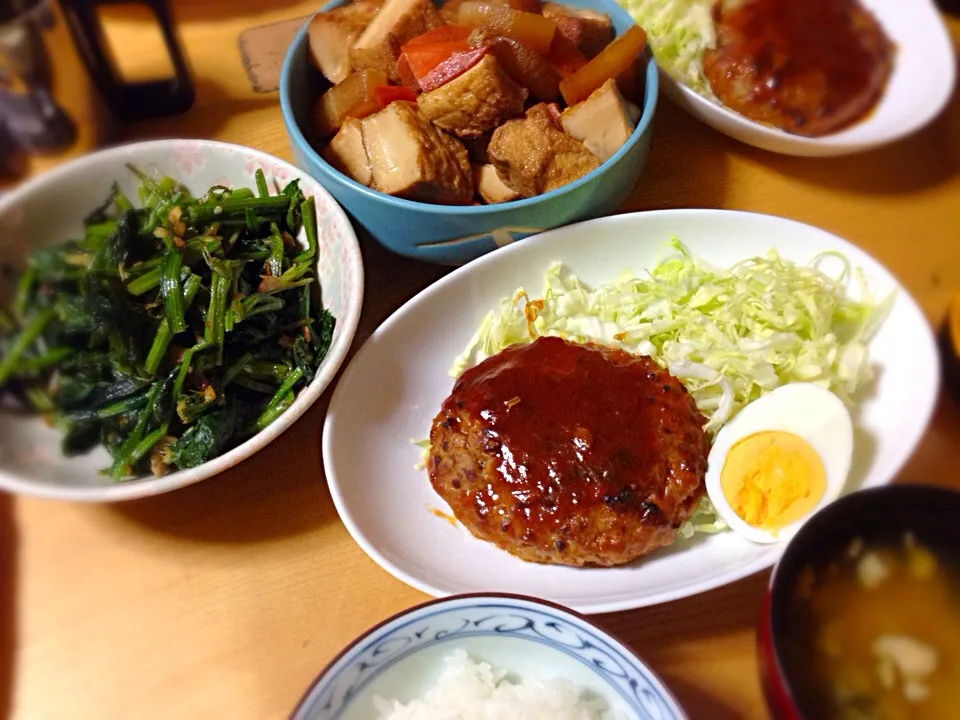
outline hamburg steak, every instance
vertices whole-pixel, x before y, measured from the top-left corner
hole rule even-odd
[[[753,120],[775,126],[789,133],[813,137],[835,132],[863,117],[879,99],[891,74],[895,49],[875,18],[855,0],[748,0],[744,2],[719,2],[715,5],[717,49],[705,52],[704,71],[715,94],[727,106]]]
[[[432,424],[429,469],[432,485],[450,506],[458,519],[475,535],[527,561],[579,566],[624,564],[673,541],[676,529],[689,518],[702,496],[710,442],[702,429],[705,421],[682,384],[648,358],[619,350],[571,343],[556,337],[542,337],[529,344],[513,345],[463,373]]]

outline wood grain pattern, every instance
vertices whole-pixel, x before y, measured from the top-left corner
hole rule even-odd
[[[327,397],[277,442],[225,475],[169,495],[116,507],[71,505],[37,500],[0,498],[0,716],[9,702],[13,717],[33,720],[227,717],[258,719],[284,718],[317,672],[347,643],[378,620],[427,598],[387,575],[362,553],[338,520],[323,479],[318,443]],[[661,98],[649,166],[623,209],[722,207],[777,214],[818,225],[859,244],[889,267],[918,299],[931,323],[938,323],[960,282],[960,100],[956,94],[947,112],[927,130],[893,147],[847,159],[806,159],[782,157],[749,148],[708,129]],[[661,674],[694,719],[765,718],[754,653],[754,629],[766,572],[721,589],[658,607],[598,618],[635,649]],[[172,3],[198,86],[197,105],[183,117],[121,128],[118,140],[166,136],[211,137],[254,146],[287,158],[289,152],[275,96],[252,92],[235,43],[243,29],[309,13],[317,3],[288,0],[267,5],[246,0]],[[357,345],[405,300],[447,271],[400,258],[365,240],[368,292]],[[960,410],[943,400],[927,437],[899,480],[958,485]],[[150,50],[138,47],[139,28],[118,9],[110,19],[147,64]],[[98,123],[88,101],[73,106],[89,126]],[[58,63],[59,82],[72,82],[70,59]],[[954,41],[960,40],[960,21],[950,20]],[[36,171],[65,159],[55,158],[34,164]]]

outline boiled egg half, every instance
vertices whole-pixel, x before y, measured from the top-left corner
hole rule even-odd
[[[853,450],[853,428],[849,413],[843,402],[829,390],[811,383],[792,383],[775,389],[746,406],[718,432],[709,456],[705,485],[710,499],[721,518],[736,532],[755,543],[772,543],[789,539],[810,515],[839,496],[849,474]]]

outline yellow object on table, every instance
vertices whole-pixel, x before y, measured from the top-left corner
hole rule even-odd
[[[171,494],[119,506],[92,506],[0,497],[0,714],[25,719],[237,718],[285,718],[318,672],[348,643],[373,624],[427,598],[379,569],[356,545],[338,519],[324,483],[319,444],[326,398],[274,444],[224,475]],[[927,130],[898,144],[864,155],[833,159],[791,158],[755,150],[707,128],[661,97],[647,168],[622,210],[685,207],[731,208],[780,215],[816,225],[858,244],[888,267],[918,300],[931,323],[940,324],[960,278],[960,94],[955,94],[946,112]],[[626,641],[659,673],[693,719],[766,718],[755,661],[754,632],[768,572],[729,586],[666,605],[600,617],[600,624]],[[126,127],[122,140],[163,136],[208,137],[252,146],[290,158],[276,94],[254,94],[240,61],[236,38],[248,28],[313,12],[319,3],[294,0],[272,4],[240,0],[228,3],[172,2],[197,87],[196,106],[185,116]],[[401,259],[369,241],[364,247],[368,287],[358,343],[404,301],[449,270]],[[960,410],[943,401],[925,440],[899,479],[960,486]],[[111,37],[149,59],[141,27],[118,11],[111,19]],[[69,63],[58,63],[61,83],[82,70]],[[951,33],[960,50],[960,20],[949,19]],[[61,158],[36,163],[39,170]]]

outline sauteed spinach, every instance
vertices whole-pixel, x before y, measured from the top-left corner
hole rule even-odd
[[[69,455],[85,452],[102,442],[114,460],[107,472],[115,479],[200,465],[268,426],[294,403],[297,392],[312,380],[331,344],[335,319],[320,303],[316,269],[318,230],[314,199],[305,197],[295,180],[273,195],[261,171],[256,172],[256,191],[217,186],[196,198],[172,178],[148,176],[131,167],[140,180],[138,208],[116,185],[108,198],[85,219],[83,237],[33,252],[18,279],[12,303],[0,310],[0,400],[42,413],[63,432],[62,450]],[[305,250],[294,241],[303,228],[309,245]]]

